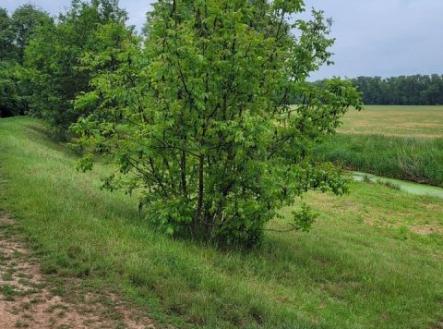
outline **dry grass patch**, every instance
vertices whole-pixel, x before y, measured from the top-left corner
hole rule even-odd
[[[344,118],[343,125],[339,130],[340,133],[353,134],[379,134],[387,136],[395,136],[425,138],[439,138],[443,137],[443,106],[366,106],[364,110],[359,112],[355,111],[349,111]]]

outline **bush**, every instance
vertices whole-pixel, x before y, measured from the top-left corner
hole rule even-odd
[[[313,20],[290,23],[289,16],[302,11],[302,3],[298,1],[253,2],[211,1],[197,2],[175,1],[159,1],[149,18],[148,31],[143,54],[139,60],[141,70],[136,70],[127,62],[122,62],[116,70],[97,76],[93,83],[93,90],[76,99],[80,109],[92,104],[98,109],[74,126],[74,131],[81,136],[80,143],[89,150],[111,155],[120,166],[120,170],[106,181],[107,188],[124,187],[129,191],[140,190],[140,206],[147,208],[147,217],[156,227],[170,235],[190,237],[226,246],[237,245],[251,247],[261,242],[265,224],[276,215],[278,209],[294,202],[295,197],[310,189],[331,190],[338,194],[345,192],[345,183],[333,167],[313,163],[310,159],[311,146],[335,130],[341,117],[351,105],[359,108],[359,95],[350,83],[334,79],[316,87],[306,82],[309,73],[328,61],[330,55],[327,50],[333,41],[327,37],[328,29],[321,12],[313,12]],[[303,207],[303,212],[295,214],[292,229],[307,229],[312,221],[313,213]],[[287,97],[291,92],[299,93],[301,102],[292,108]],[[293,37],[291,29],[299,29],[300,38]]]

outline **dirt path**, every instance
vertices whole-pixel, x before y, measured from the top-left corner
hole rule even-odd
[[[113,294],[81,293],[82,289],[75,289],[75,285],[80,285],[81,281],[65,279],[65,284],[73,289],[69,289],[69,296],[60,296],[57,292],[57,286],[41,272],[39,266],[14,233],[14,222],[4,215],[0,214],[0,329],[26,328],[37,329],[124,329],[155,329],[153,321],[145,317],[121,301]]]

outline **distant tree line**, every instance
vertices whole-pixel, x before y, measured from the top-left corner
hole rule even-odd
[[[402,76],[386,78],[376,77],[360,77],[348,80],[357,88],[361,94],[364,104],[371,105],[443,105],[443,75],[434,74],[432,75],[420,75]],[[293,94],[289,95],[291,104],[298,104],[304,100],[300,98],[300,94]],[[329,79],[312,82],[312,84],[318,86],[323,86]]]
[[[374,77],[359,77],[351,80],[362,94],[363,100],[365,104],[374,105],[443,105],[443,75],[433,74],[435,75],[421,75],[401,76],[388,78]]]

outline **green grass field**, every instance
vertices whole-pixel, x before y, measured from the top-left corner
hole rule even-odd
[[[171,240],[154,232],[138,214],[135,200],[125,195],[99,190],[100,179],[109,169],[99,164],[93,172],[82,174],[75,170],[77,158],[64,147],[49,140],[41,123],[29,118],[0,119],[0,208],[14,216],[41,260],[45,272],[60,276],[79,277],[102,289],[115,288],[128,298],[143,307],[160,323],[172,324],[178,328],[234,328],[397,329],[402,328],[431,329],[443,320],[443,204],[440,199],[412,196],[379,184],[351,183],[351,195],[336,197],[328,194],[310,193],[305,199],[321,214],[310,233],[267,233],[264,246],[252,252],[222,251],[189,242]],[[282,219],[271,223],[271,228],[283,228],[286,222]],[[291,209],[285,209],[282,214],[289,213]]]
[[[352,170],[361,171],[383,176],[407,180],[439,186],[443,186],[443,106],[368,106],[362,112],[350,111],[345,117],[337,135],[330,138],[321,146],[316,149],[316,155],[319,159],[332,161]]]

